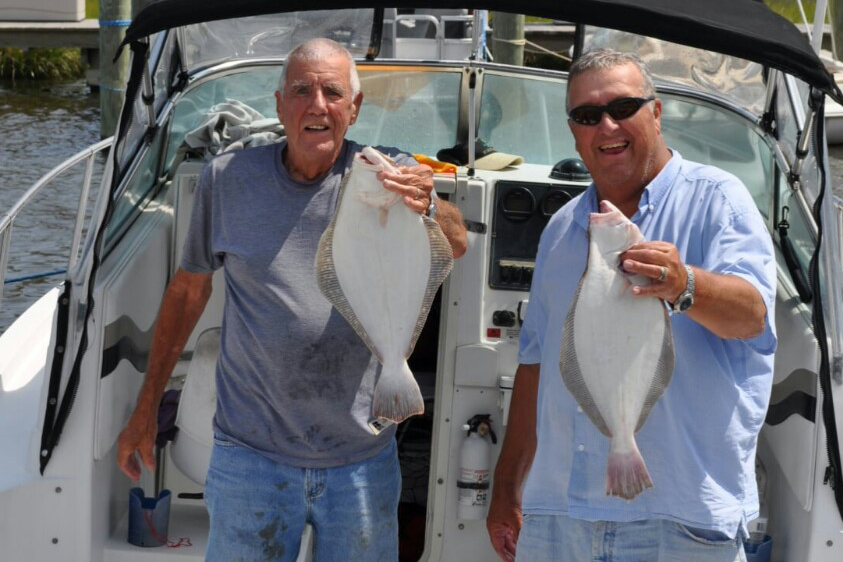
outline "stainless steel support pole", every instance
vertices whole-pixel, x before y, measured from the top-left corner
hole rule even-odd
[[[12,219],[8,224],[7,228],[0,234],[0,309],[2,309],[2,299],[4,291],[4,283],[6,274],[11,236],[14,220]]]

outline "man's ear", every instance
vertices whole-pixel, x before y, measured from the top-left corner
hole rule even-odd
[[[354,124],[356,121],[362,104],[363,98],[363,91],[359,91],[355,97],[352,102],[353,107],[352,111],[352,115],[351,119],[350,124]]]
[[[660,118],[662,111],[662,102],[660,98],[656,98],[653,102],[653,114],[656,121],[657,132],[661,133],[661,125]]]
[[[280,121],[283,122],[282,97],[281,91],[277,90],[273,93],[276,99],[276,112]]]

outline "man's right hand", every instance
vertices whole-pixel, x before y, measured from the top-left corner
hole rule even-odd
[[[487,528],[493,548],[504,562],[513,562],[515,559],[516,545],[522,524],[522,513],[520,505],[514,501],[504,499],[499,495],[493,495],[486,521]]]
[[[155,467],[154,445],[157,432],[157,420],[155,414],[147,415],[141,414],[136,410],[130,418],[127,424],[119,435],[117,443],[117,462],[122,471],[133,480],[137,481],[141,474],[141,468],[135,453],[138,453],[143,464],[149,471],[153,471]]]

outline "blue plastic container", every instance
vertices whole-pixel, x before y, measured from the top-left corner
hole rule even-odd
[[[130,490],[129,499],[129,511],[128,542],[136,546],[147,547],[161,546],[167,543],[168,537],[168,528],[171,499],[171,493],[168,489],[162,490],[157,498],[145,496],[142,488],[136,487]]]
[[[744,547],[747,559],[747,562],[770,562],[772,547],[772,538],[768,535],[764,535],[763,540],[760,541],[750,540],[744,542]]]

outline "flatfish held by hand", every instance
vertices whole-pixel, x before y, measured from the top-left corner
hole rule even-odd
[[[589,219],[589,240],[587,265],[565,323],[560,360],[560,369],[564,383],[596,427],[611,440],[607,468],[606,494],[631,499],[653,483],[633,435],[644,425],[652,407],[670,383],[674,365],[673,339],[667,311],[660,298],[633,296],[631,286],[647,284],[648,278],[622,272],[619,260],[620,253],[644,238],[637,226],[606,200],[600,202],[600,213],[591,213]]]
[[[371,147],[366,147],[354,159],[341,187],[337,209],[331,222],[321,238],[316,258],[316,272],[320,290],[351,325],[381,363],[382,369],[374,391],[373,416],[398,422],[424,411],[423,398],[407,362],[426,319],[437,290],[452,269],[453,255],[450,244],[435,221],[412,210],[402,203],[402,196],[386,189],[375,175],[382,169],[393,171],[394,167],[388,158]]]

